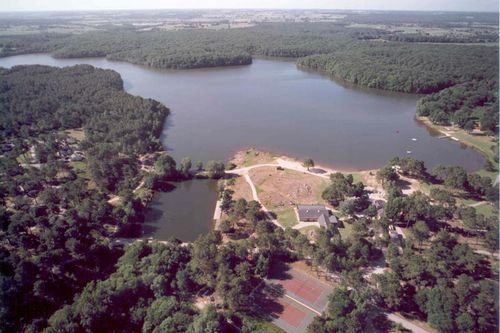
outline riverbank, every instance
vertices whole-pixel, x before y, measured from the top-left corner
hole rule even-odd
[[[480,152],[483,156],[491,162],[498,171],[499,163],[495,159],[495,145],[496,143],[491,136],[483,135],[474,135],[454,126],[440,126],[432,123],[428,117],[420,117],[416,116],[417,121],[434,130],[440,133],[445,137],[473,148]],[[488,176],[494,180],[498,177],[498,172],[487,171],[484,167],[476,172],[483,176]]]

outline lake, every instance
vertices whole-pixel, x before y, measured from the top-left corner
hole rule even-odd
[[[300,159],[311,156],[317,164],[347,170],[356,170],[376,168],[383,165],[394,156],[410,156],[424,161],[429,169],[439,164],[461,165],[470,170],[480,169],[484,162],[483,157],[476,151],[452,140],[439,138],[439,135],[415,120],[416,102],[420,96],[357,88],[339,83],[319,74],[297,69],[293,62],[262,59],[255,59],[252,65],[246,66],[177,71],[153,69],[122,62],[109,61],[103,58],[67,59],[55,59],[43,53],[0,58],[0,66],[5,67],[22,64],[42,64],[54,66],[66,66],[83,63],[117,71],[123,78],[125,90],[131,94],[157,99],[173,111],[166,121],[161,139],[164,146],[177,161],[188,155],[193,161],[226,160],[237,150],[250,147],[288,155]],[[176,222],[169,221],[170,217],[179,208],[189,211],[184,204],[176,205],[177,198],[181,197],[179,189],[169,193],[160,194],[154,205],[159,204],[169,225],[183,223],[190,218],[201,218],[197,223],[209,227],[212,214],[196,217],[187,212],[183,215],[177,211],[175,216]],[[205,207],[214,207],[215,197],[206,198],[208,192],[202,185],[181,190],[192,196],[191,208],[205,211]],[[168,230],[177,238],[177,226]],[[163,235],[158,225],[156,235]]]
[[[200,234],[207,233],[212,227],[212,220],[215,204],[217,200],[217,182],[212,180],[204,179],[206,180],[199,179],[190,181],[171,183],[175,188],[167,192],[160,192],[154,195],[157,197],[150,203],[146,217],[146,221],[142,229],[143,232],[142,237],[166,240],[170,237],[174,237],[184,241],[194,241]]]

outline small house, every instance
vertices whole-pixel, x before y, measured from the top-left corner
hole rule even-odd
[[[336,217],[330,214],[329,210],[325,206],[319,205],[297,205],[297,209],[299,221],[304,222],[316,222],[322,227],[326,228],[331,225],[337,225],[338,221]]]

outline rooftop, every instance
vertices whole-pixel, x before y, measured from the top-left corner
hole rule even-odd
[[[325,228],[329,225],[338,223],[337,218],[333,215],[331,215],[326,207],[322,205],[297,205],[297,208],[300,221],[313,222],[318,222],[320,226]]]

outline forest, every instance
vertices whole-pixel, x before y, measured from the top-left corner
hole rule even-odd
[[[89,162],[90,171],[100,188],[113,192],[120,188],[133,188],[134,184],[130,179],[138,173],[134,160],[124,163],[128,156],[156,151],[162,148],[158,138],[169,110],[156,101],[133,96],[123,92],[123,83],[118,73],[108,70],[104,70],[85,65],[59,69],[45,66],[18,66],[4,72],[0,79],[0,127],[2,140],[9,140],[12,136],[25,141],[19,142],[18,153],[23,153],[33,144],[40,145],[36,138],[42,135],[48,135],[67,129],[84,128],[85,138],[81,145],[86,152]],[[54,146],[48,159],[54,160],[58,150]]]
[[[369,15],[371,21],[365,17],[353,15],[338,23],[262,23],[250,28],[214,30],[192,29],[173,31],[138,31],[132,25],[79,34],[52,34],[16,36],[0,36],[0,56],[25,53],[48,52],[55,57],[67,58],[82,57],[101,57],[159,68],[182,69],[250,64],[253,56],[266,56],[295,58],[299,67],[319,71],[341,80],[365,87],[410,93],[433,94],[420,101],[417,114],[429,116],[432,122],[439,125],[455,123],[453,115],[459,110],[460,127],[464,127],[463,120],[471,126],[475,124],[493,134],[497,132],[496,108],[498,77],[498,46],[475,44],[482,36],[469,37],[407,33],[397,28],[404,23],[397,21],[391,22],[386,15]],[[454,25],[453,16],[443,18],[444,22],[428,21],[420,15],[404,15],[410,24],[419,18],[423,28],[429,27],[446,29],[459,28]],[[383,29],[369,24],[393,25],[393,30]],[[482,18],[489,24],[494,24],[490,16],[486,15]],[[454,110],[446,106],[451,100]],[[462,107],[463,99],[467,99],[466,107]]]
[[[174,239],[164,242],[138,242],[127,246],[113,241],[131,234],[144,219],[145,200],[132,191],[143,179],[146,196],[165,180],[191,178],[191,160],[185,159],[178,163],[162,150],[158,138],[169,109],[155,101],[126,94],[118,73],[82,65],[59,69],[45,66],[22,66],[0,70],[0,137],[4,151],[0,159],[0,319],[2,332],[233,332],[268,332],[262,324],[271,319],[265,306],[276,306],[276,300],[261,292],[261,282],[272,273],[272,268],[301,259],[314,270],[341,276],[323,315],[313,320],[307,332],[364,332],[372,310],[396,311],[427,322],[440,333],[498,331],[498,285],[495,266],[472,246],[479,239],[489,254],[498,251],[498,213],[486,217],[457,199],[473,198],[498,204],[498,191],[489,178],[452,166],[439,166],[429,171],[421,161],[397,157],[376,173],[388,195],[386,208],[381,214],[368,199],[368,187],[349,174],[334,173],[321,197],[342,214],[342,222],[350,226],[353,233],[344,239],[336,228],[320,229],[313,243],[297,230],[279,228],[269,222],[256,201],[234,200],[230,191],[221,190],[224,212],[233,220],[246,219],[246,236],[234,242],[222,242],[231,231],[231,220],[188,245]],[[440,124],[455,123],[467,130],[479,127],[490,133],[498,133],[498,47],[463,45],[433,45],[374,41],[362,36],[379,33],[370,29],[348,29],[342,24],[261,24],[252,28],[221,31],[192,30],[165,32],[137,32],[131,26],[75,35],[0,36],[1,55],[48,51],[59,57],[102,56],[155,67],[180,69],[248,64],[255,55],[297,57],[299,66],[317,70],[356,84],[381,89],[429,94],[419,102],[418,113]],[[402,189],[403,176],[435,186],[428,195],[418,191],[406,195]],[[390,269],[370,280],[365,275],[367,268],[384,254]],[[197,168],[213,178],[224,177],[225,163],[213,161]],[[408,240],[400,246],[392,240],[389,231],[396,226],[408,229]],[[82,163],[64,161],[61,156],[73,145],[86,157]],[[151,156],[150,171],[145,174],[138,156]],[[203,295],[211,295],[216,305],[196,306]],[[83,138],[70,140],[65,131],[81,130]],[[119,194],[118,204],[109,199]],[[385,15],[376,19],[386,23]]]

